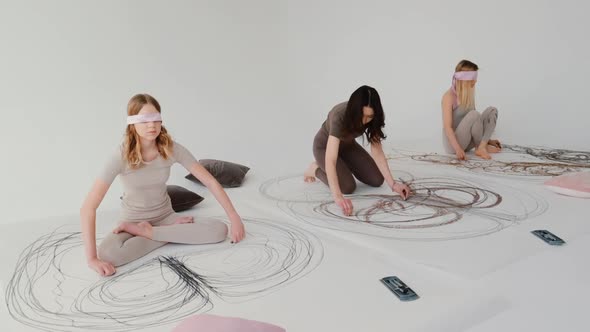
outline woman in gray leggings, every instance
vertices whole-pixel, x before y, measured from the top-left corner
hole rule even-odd
[[[205,168],[199,164],[191,153],[181,145],[173,140],[161,124],[160,105],[154,98],[146,94],[137,94],[129,102],[125,141],[108,161],[87,196],[81,209],[81,219],[86,258],[89,266],[102,276],[115,274],[115,267],[131,262],[168,243],[203,244],[225,241],[228,231],[226,224],[218,220],[201,218],[194,222],[193,216],[182,216],[174,213],[167,191],[166,182],[169,178],[171,166],[175,163],[181,164],[207,187],[225,210],[231,225],[230,239],[234,242],[239,242],[244,236],[244,226],[227,195],[221,186]],[[97,250],[95,237],[96,211],[113,181],[118,175],[123,185],[122,212],[119,225],[103,239]]]
[[[445,150],[449,153],[455,153],[458,159],[462,160],[466,159],[465,153],[475,147],[475,155],[485,159],[491,159],[490,153],[497,153],[502,149],[499,140],[491,140],[491,136],[496,126],[498,112],[495,107],[488,107],[481,114],[475,110],[474,94],[478,68],[476,64],[467,60],[462,60],[456,67],[451,88],[444,94],[442,100],[443,122],[443,143]]]
[[[329,113],[327,118],[316,135],[313,144],[313,152],[315,159],[305,172],[304,177],[305,182],[314,182],[316,177],[329,186],[334,200],[341,208],[346,216],[353,214],[352,200],[344,198],[344,194],[351,194],[356,188],[355,177],[360,181],[370,186],[379,187],[386,181],[389,187],[405,199],[411,194],[408,186],[393,179],[381,143],[385,136],[382,130],[384,126],[384,114],[379,95],[374,88],[367,86],[362,86],[353,92],[348,101],[336,105]],[[371,155],[354,140],[364,134],[371,145]]]

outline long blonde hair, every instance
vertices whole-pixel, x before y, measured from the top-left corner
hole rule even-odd
[[[468,110],[475,109],[475,89],[472,85],[472,81],[456,80],[456,104],[462,106]],[[479,69],[476,64],[468,60],[461,60],[457,65],[454,72],[467,71],[476,71]]]
[[[138,169],[144,162],[141,152],[140,138],[133,124],[127,125],[123,147],[123,158],[131,169]],[[157,100],[148,94],[137,94],[130,99],[127,108],[127,116],[137,115],[145,104],[149,104],[155,107],[157,111],[161,113],[161,107]],[[164,126],[161,126],[161,131],[156,140],[156,146],[161,156],[166,159],[173,153],[173,141]]]

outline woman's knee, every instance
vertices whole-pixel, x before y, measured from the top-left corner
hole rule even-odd
[[[487,112],[498,113],[498,109],[497,108],[493,106],[489,106],[489,108],[488,106],[484,112]]]
[[[498,111],[496,107],[491,106],[487,108],[486,109],[481,116],[486,118],[489,117],[493,117],[495,120],[498,116]]]
[[[228,233],[228,229],[227,224],[218,220],[213,220],[209,222],[208,228],[210,231],[211,238],[210,239],[212,243],[216,243],[225,241],[227,237]]]
[[[373,187],[378,187],[382,186],[384,182],[384,178],[382,174],[380,172],[376,172],[370,176],[366,184]]]
[[[340,189],[343,194],[351,194],[355,191],[356,187],[356,183],[354,179],[353,177],[353,179],[345,181],[342,181],[340,184]]]
[[[474,110],[471,110],[465,115],[464,120],[466,120],[470,122],[474,122],[481,119],[481,115],[478,111]]]
[[[113,243],[109,241],[104,241],[97,247],[97,254],[99,259],[103,261],[111,263],[114,266],[119,266],[125,264],[126,262],[120,260],[124,257],[122,250],[124,249],[120,246],[118,246]]]

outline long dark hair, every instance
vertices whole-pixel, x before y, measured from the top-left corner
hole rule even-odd
[[[386,138],[386,136],[381,129],[385,126],[385,118],[379,94],[375,88],[365,85],[363,85],[354,91],[350,97],[347,106],[344,117],[344,121],[346,128],[345,130],[350,133],[359,132],[363,132],[370,143],[378,143]],[[374,116],[372,120],[364,126],[362,122],[363,114],[363,107],[367,106],[370,107],[374,110]]]

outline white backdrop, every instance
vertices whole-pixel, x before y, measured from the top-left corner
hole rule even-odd
[[[586,40],[588,3],[583,1],[448,1],[275,1],[271,0],[237,1],[11,1],[1,0],[0,5],[0,110],[2,117],[0,136],[3,143],[1,177],[2,223],[54,215],[76,214],[83,198],[108,154],[123,136],[126,103],[133,94],[144,91],[153,95],[162,103],[164,120],[173,137],[191,149],[198,158],[218,158],[248,164],[257,178],[302,170],[312,158],[310,144],[331,106],[347,98],[358,85],[371,84],[380,91],[386,111],[388,145],[424,143],[433,151],[440,151],[440,96],[449,85],[453,68],[460,59],[467,58],[481,65],[476,104],[481,107],[493,104],[499,108],[498,136],[512,143],[544,145],[577,149],[590,149],[590,114],[586,111],[585,78],[590,75],[590,51]],[[120,188],[117,181],[103,204],[103,208],[117,207]],[[175,166],[172,181],[182,184],[184,171]]]
[[[277,113],[277,106],[284,104],[285,59],[285,28],[284,3],[265,0],[244,2],[236,1],[72,1],[2,1],[0,6],[0,38],[3,44],[0,54],[2,131],[2,200],[3,222],[47,216],[78,213],[82,201],[109,152],[118,144],[124,132],[127,100],[135,93],[146,92],[156,97],[162,105],[165,124],[175,139],[187,146],[199,158],[215,158],[238,161],[257,169],[257,157],[274,144],[283,129],[270,124],[279,122],[289,112]],[[121,188],[116,180],[102,207],[117,207]],[[176,165],[173,174],[178,178],[187,173]]]
[[[481,66],[476,101],[479,109],[494,104],[499,110],[498,135],[512,142],[585,149],[590,148],[590,114],[587,110],[585,77],[590,74],[590,48],[585,41],[590,25],[586,18],[590,6],[587,2],[574,0],[560,1],[475,1],[461,0],[439,1],[430,0],[408,1],[343,1],[329,0],[319,1],[304,0],[288,2],[289,86],[295,108],[314,112],[314,122],[320,122],[333,104],[348,97],[356,87],[362,84],[372,85],[380,91],[387,117],[387,130],[392,145],[399,141],[428,140],[434,150],[440,150],[441,122],[440,102],[443,92],[449,88],[455,65],[465,57]]]

